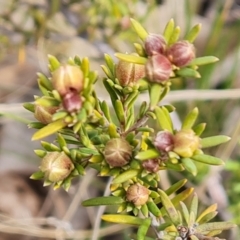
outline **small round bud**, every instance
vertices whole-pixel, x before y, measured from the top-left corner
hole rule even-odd
[[[192,44],[187,41],[179,41],[174,44],[167,49],[167,53],[166,54],[168,58],[175,66],[180,67],[186,66],[188,64],[195,58],[195,50],[193,44]]]
[[[125,139],[119,138],[113,138],[108,141],[105,147],[104,152],[105,159],[110,166],[115,167],[120,167],[125,165],[130,161],[132,154],[132,147]]]
[[[118,79],[121,86],[123,86],[134,85],[137,81],[145,76],[145,67],[144,65],[136,64],[120,60],[116,67],[116,75]]]
[[[81,109],[82,105],[82,101],[81,97],[78,92],[74,91],[70,91],[72,92],[68,92],[63,98],[62,102],[64,109],[65,109],[69,112],[71,113],[72,112],[76,112]]]
[[[127,201],[131,202],[136,206],[141,206],[145,204],[148,200],[150,191],[145,187],[137,183],[132,185],[127,189],[126,196]]]
[[[198,136],[196,135],[192,129],[187,129],[185,130],[181,130],[174,135],[174,146],[173,151],[182,157],[191,157],[196,150],[200,147],[200,140]]]
[[[70,158],[63,152],[49,152],[42,160],[40,168],[41,171],[44,172],[45,176],[46,179],[52,182],[57,182],[63,180],[67,177],[68,177],[71,172],[74,168],[74,166]]]
[[[47,107],[36,104],[35,105],[34,117],[40,122],[44,124],[48,124],[52,122],[52,116],[59,108],[60,107],[54,106]]]
[[[67,65],[63,65],[65,66],[61,66],[52,73],[52,81],[54,89],[56,89],[59,93],[62,96],[66,95],[69,92],[74,91],[80,93],[83,88],[84,78],[83,73],[79,67],[75,66]]]
[[[150,56],[157,54],[164,54],[165,50],[167,45],[165,40],[163,36],[155,34],[149,34],[146,39],[145,42],[145,50],[147,55]]]
[[[157,133],[157,135],[154,140],[154,143],[153,143],[157,150],[164,152],[168,152],[172,150],[174,145],[174,135],[168,131],[161,131]]]
[[[164,56],[160,54],[150,56],[145,66],[146,68],[146,75],[149,81],[152,82],[161,83],[169,79],[172,72],[172,66],[169,60]]]
[[[159,168],[159,160],[157,159],[148,159],[150,160],[143,161],[142,165],[144,169],[151,173],[155,173],[158,172]]]

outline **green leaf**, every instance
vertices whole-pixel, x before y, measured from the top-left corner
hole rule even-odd
[[[181,30],[179,26],[177,26],[173,31],[170,38],[168,42],[169,45],[174,44],[179,38]]]
[[[45,75],[41,73],[37,73],[37,74],[39,81],[38,81],[40,85],[47,89],[47,90],[51,91],[53,87],[52,88],[52,83],[50,81]]]
[[[171,195],[172,193],[176,192],[186,184],[187,180],[188,179],[181,179],[183,180],[179,180],[178,182],[174,184],[165,191],[165,192],[167,195]]]
[[[59,68],[61,64],[60,63],[57,59],[57,58],[51,55],[48,55],[49,67],[50,71],[52,72]]]
[[[200,224],[202,224],[208,222],[214,218],[218,213],[217,211],[212,211],[214,212],[210,212],[202,217],[199,221],[195,221],[198,222]]]
[[[173,19],[171,19],[167,24],[164,30],[164,33],[163,34],[166,41],[168,43],[171,37],[174,30],[175,24]]]
[[[41,158],[46,157],[44,156],[48,153],[46,151],[38,149],[34,150],[34,152],[37,156]]]
[[[180,221],[177,210],[176,210],[174,205],[165,192],[159,189],[158,191],[161,197],[161,201],[165,209],[168,216],[174,224],[175,225],[181,224],[180,223]]]
[[[45,97],[38,98],[35,102],[35,103],[45,107],[58,106],[59,106],[59,101],[51,97],[43,96]]]
[[[64,138],[61,134],[58,134],[57,141],[59,145],[61,148],[62,150],[62,148],[67,146],[67,144]]]
[[[108,196],[104,197],[98,197],[86,200],[82,202],[82,206],[88,207],[90,206],[94,206],[111,205],[118,205],[124,202],[124,201],[121,197],[111,196]]]
[[[89,69],[90,65],[89,67],[89,61],[87,57],[84,57],[82,60],[81,64],[81,68],[83,72],[85,77],[87,77],[89,74]]]
[[[198,154],[200,155],[195,155],[190,158],[193,159],[195,161],[201,162],[206,164],[213,165],[222,165],[225,163],[219,158],[208,155],[202,154]]]
[[[191,129],[193,126],[198,116],[199,112],[197,107],[195,107],[192,111],[188,113],[188,114],[185,118],[182,124],[182,129]]]
[[[136,159],[143,160],[147,160],[152,158],[156,158],[160,156],[160,153],[155,149],[148,149],[148,150],[140,152],[135,156]]]
[[[124,103],[125,110],[126,109],[130,109],[132,107],[139,95],[139,92],[137,91],[132,91],[134,92],[130,93]]]
[[[121,101],[120,100],[116,100],[114,106],[116,114],[120,123],[123,124],[125,123],[125,117],[124,108]]]
[[[141,206],[141,212],[145,218],[149,216],[149,210],[146,204],[145,204]]]
[[[199,66],[209,64],[214,63],[220,60],[216,57],[212,56],[205,56],[203,57],[199,57],[194,59],[190,62],[188,66]]]
[[[203,217],[212,212],[215,212],[217,209],[217,204],[215,204],[217,203],[213,204],[203,211],[199,216],[196,221],[197,222],[199,223]]]
[[[215,136],[203,138],[201,140],[201,148],[206,148],[216,146],[221,144],[224,143],[228,142],[231,138],[227,136],[223,135],[217,135],[219,136]]]
[[[173,133],[173,130],[172,121],[171,121],[169,113],[167,109],[163,107],[158,107],[158,105],[155,109],[155,113],[159,124],[161,128],[161,129],[166,130],[167,130],[172,133]]]
[[[158,217],[162,216],[162,214],[160,210],[154,201],[150,200],[147,202],[147,206],[149,210],[154,216]]]
[[[125,224],[136,225],[138,226],[144,223],[144,219],[137,217],[127,215],[117,214],[104,214],[106,215],[102,215],[102,217],[101,217],[104,221],[116,223]]]
[[[192,160],[193,159],[187,158],[182,158],[181,161],[184,168],[194,176],[198,175],[197,174],[197,168],[195,164]]]
[[[230,229],[236,227],[236,224],[234,224],[230,222],[210,222],[212,223],[208,223],[202,224],[196,227],[196,231],[202,233],[206,233],[210,231],[221,230],[221,231]]]
[[[109,68],[104,65],[100,65],[102,69],[106,75],[109,79],[114,79],[114,77],[109,69]]]
[[[35,108],[34,104],[30,103],[24,103],[23,106],[24,108],[33,113],[35,112]]]
[[[192,128],[192,129],[195,133],[198,137],[199,136],[203,133],[204,129],[205,131],[206,123],[201,123],[197,125]]]
[[[44,178],[44,173],[42,171],[38,171],[34,173],[30,176],[30,179],[36,180],[40,180],[40,179]]]
[[[131,19],[131,23],[134,29],[139,37],[142,41],[146,41],[144,40],[146,39],[148,35],[147,31],[143,28],[141,24],[135,20],[131,18],[130,21]]]
[[[112,77],[116,76],[115,75],[115,64],[113,60],[110,55],[106,54],[104,54],[104,58],[107,65],[111,73]]]
[[[112,183],[115,184],[119,184],[127,181],[137,176],[140,172],[140,170],[136,169],[130,169],[125,171],[119,175],[114,179],[113,179]]]
[[[151,109],[152,109],[156,108],[154,107],[158,105],[161,94],[164,90],[165,88],[163,87],[159,84],[155,83],[155,84],[150,85],[149,96],[150,94],[150,99]]]
[[[135,50],[139,56],[146,57],[145,51],[142,45],[138,43],[134,43]]]
[[[117,94],[116,93],[110,84],[107,80],[108,79],[104,79],[103,82],[104,85],[109,94],[113,105],[115,104],[115,102],[118,98]]]
[[[189,212],[186,205],[181,201],[180,203],[182,214],[183,212],[183,216],[184,218],[186,223],[189,225],[188,223],[190,214],[189,213]]]
[[[191,43],[193,43],[196,38],[198,35],[201,29],[201,24],[198,24],[194,26],[187,34],[184,38],[186,40],[190,42]]]
[[[99,152],[95,149],[87,148],[80,147],[82,148],[79,148],[79,152],[82,154],[87,155],[91,156],[89,155],[94,155],[99,156]]]
[[[111,116],[110,112],[109,107],[106,101],[103,101],[100,106],[102,111],[103,111],[104,115],[109,122],[112,122]]]
[[[146,235],[151,224],[151,218],[147,218],[143,220],[145,221],[142,223],[138,229],[137,234],[137,239],[140,240],[146,240]]]
[[[61,120],[58,120],[47,125],[39,130],[35,133],[34,134],[32,138],[32,140],[38,140],[46,137],[51,135],[52,134],[53,134],[62,129],[65,127],[66,127],[67,123],[66,123],[60,119]]]
[[[115,53],[115,56],[119,59],[127,62],[143,65],[145,65],[147,61],[147,58],[134,55],[128,54],[119,53]]]
[[[195,194],[194,192],[193,197],[191,201],[190,209],[190,213],[193,212],[194,216],[194,220],[195,222],[198,214],[198,198],[196,192]]]
[[[199,72],[191,68],[190,68],[184,67],[186,68],[183,68],[179,70],[176,71],[176,73],[178,76],[185,77],[201,78],[201,76]]]

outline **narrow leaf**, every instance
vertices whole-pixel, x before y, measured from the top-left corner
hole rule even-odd
[[[131,23],[134,29],[138,35],[141,40],[144,41],[146,40],[144,39],[146,39],[148,35],[147,31],[143,28],[141,24],[135,20],[131,18],[130,21],[131,19]]]
[[[58,120],[47,125],[39,130],[35,133],[34,134],[32,138],[32,140],[38,140],[46,137],[57,132],[58,131],[64,128],[67,124],[68,123],[66,123],[65,123],[62,119]]]
[[[198,108],[195,107],[185,118],[182,125],[182,129],[191,129],[193,126],[197,118],[199,113]]]
[[[187,34],[184,39],[190,42],[191,43],[193,43],[196,38],[198,35],[201,29],[201,24],[198,24],[194,26]]]
[[[214,63],[220,60],[216,57],[212,56],[203,56],[205,57],[201,57],[193,59],[189,65],[190,66],[195,66],[193,65],[199,66],[209,64]]]
[[[148,149],[148,150],[140,152],[135,156],[136,159],[143,160],[147,160],[152,158],[156,158],[161,154],[155,149]]]
[[[134,55],[128,54],[119,53],[115,53],[115,55],[118,59],[128,62],[138,64],[145,65],[147,61],[147,58]]]
[[[220,136],[215,136],[203,138],[201,140],[201,148],[206,148],[216,146],[221,144],[224,143],[228,142],[231,138],[227,136],[223,135],[218,135]]]
[[[177,71],[176,72],[177,75],[183,77],[187,77],[200,78],[201,76],[198,71],[194,70],[195,69],[184,67],[186,68],[183,68]]]
[[[114,179],[112,183],[115,184],[119,184],[127,181],[135,177],[139,174],[140,170],[132,169],[130,169],[126,171],[119,175]]]
[[[224,164],[223,160],[222,160],[219,158],[208,155],[202,154],[198,154],[200,155],[195,155],[190,158],[193,159],[195,161],[201,162],[206,164],[213,165],[222,165]]]
[[[155,113],[159,124],[161,128],[161,129],[171,131],[169,132],[173,133],[172,122],[168,120],[170,119],[169,112],[167,116],[166,112],[162,109],[164,108],[158,107],[155,108]]]
[[[160,190],[158,190],[159,193],[161,197],[161,202],[162,202],[164,207],[166,211],[168,216],[175,225],[177,225],[181,222],[180,221],[177,210],[176,210],[174,205],[170,199],[169,198],[164,191]]]
[[[172,34],[174,30],[175,24],[173,19],[171,19],[167,24],[164,30],[164,33],[163,34],[167,43],[168,43]]]
[[[214,204],[210,206],[201,213],[197,219],[196,222],[198,222],[206,215],[211,212],[213,212],[217,210],[217,204]]]
[[[109,196],[105,197],[98,197],[86,200],[82,202],[82,206],[88,207],[90,206],[94,206],[111,205],[117,205],[122,203],[125,201],[120,197],[112,196]]]
[[[104,221],[106,221],[116,223],[127,224],[136,225],[140,225],[144,223],[144,219],[132,216],[127,215],[115,214],[106,214],[101,217]]]
[[[184,168],[194,176],[198,175],[197,174],[197,168],[195,164],[192,160],[193,159],[187,158],[182,158],[181,161]]]

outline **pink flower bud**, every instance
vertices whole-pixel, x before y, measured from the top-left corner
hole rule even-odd
[[[60,107],[54,106],[47,107],[36,104],[35,103],[35,107],[34,116],[38,121],[42,123],[47,124],[52,122],[52,116],[59,108]]]
[[[159,169],[159,160],[157,159],[148,159],[150,160],[143,161],[142,165],[144,169],[151,173],[156,173]]]
[[[161,83],[169,79],[172,72],[172,66],[169,60],[164,56],[160,54],[150,56],[145,66],[146,68],[146,75],[148,79],[150,82]]]
[[[74,168],[74,166],[70,158],[63,152],[49,152],[42,160],[41,164],[40,169],[45,175],[45,178],[50,181],[53,182],[57,182],[63,180],[67,177],[68,177]]]
[[[56,89],[59,93],[62,96],[66,95],[68,92],[73,91],[80,93],[83,88],[84,80],[84,78],[83,73],[79,67],[78,66],[64,65],[65,66],[61,66],[52,73],[52,81],[54,89]]]
[[[76,112],[81,109],[82,105],[82,101],[81,97],[78,92],[74,91],[71,91],[67,93],[63,98],[62,102],[64,109],[65,109],[69,112],[71,113],[72,112]]]
[[[192,44],[187,41],[180,41],[178,42],[177,42],[168,48],[166,54],[168,58],[172,63],[178,67],[182,67],[185,66],[191,62],[195,57],[195,50],[193,44]]]
[[[120,60],[116,67],[116,75],[119,81],[121,86],[123,86],[134,85],[137,81],[145,76],[145,67],[144,65],[136,64]]]
[[[150,56],[157,54],[164,54],[166,47],[166,42],[163,36],[155,34],[149,34],[146,39],[145,42],[145,50],[147,55]]]
[[[191,157],[196,150],[199,149],[200,145],[200,140],[198,136],[196,135],[192,129],[188,129],[184,130],[181,130],[174,135],[174,146],[173,151],[182,157]]]
[[[160,131],[159,133],[158,131],[156,138],[154,139],[154,143],[153,143],[157,150],[164,152],[168,152],[172,150],[174,145],[174,135],[168,131]]]
[[[105,159],[110,166],[115,167],[120,167],[125,165],[130,161],[132,154],[132,147],[125,139],[121,138],[114,138],[110,140],[109,140],[106,145],[104,151],[104,153]]]
[[[131,202],[136,206],[141,206],[145,204],[148,200],[150,191],[145,187],[143,186],[138,183],[132,185],[127,189],[126,196],[127,201]]]

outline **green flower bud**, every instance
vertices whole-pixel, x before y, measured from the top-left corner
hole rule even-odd
[[[70,158],[63,152],[50,152],[46,154],[46,155],[42,160],[40,167],[39,166],[40,170],[44,173],[46,179],[52,182],[57,182],[63,180],[70,175],[71,172],[74,168],[74,166]]]
[[[195,58],[195,50],[193,44],[192,44],[187,41],[180,41],[178,42],[177,42],[171,46],[167,50],[166,54],[168,58],[175,66],[180,67],[186,66],[188,64]]]
[[[173,148],[174,141],[173,138],[173,134],[168,131],[161,131],[157,133],[157,135],[154,140],[154,143],[153,143],[156,148],[157,149],[162,152],[168,152],[172,150]]]
[[[144,65],[136,64],[120,60],[116,67],[116,75],[118,79],[121,86],[125,86],[134,85],[137,81],[145,76],[145,67]]]
[[[132,185],[127,189],[126,196],[127,201],[131,202],[136,206],[141,206],[145,204],[148,200],[150,192],[147,188],[143,186],[138,183]]]
[[[47,107],[36,104],[35,103],[35,107],[34,116],[38,121],[42,123],[47,124],[52,122],[52,116],[59,108],[60,107],[54,106]]]
[[[160,164],[158,159],[148,159],[150,160],[143,161],[142,165],[144,169],[151,173],[155,173],[158,172],[159,168],[159,164]]]
[[[145,66],[146,68],[146,76],[150,82],[160,83],[164,82],[169,79],[172,72],[172,66],[169,60],[165,56],[161,54],[150,56]]]
[[[113,167],[121,167],[125,165],[130,161],[132,154],[132,147],[125,139],[121,138],[112,138],[114,139],[110,139],[107,143],[104,150],[104,155],[105,159],[110,166]]]
[[[167,45],[165,40],[163,36],[156,34],[149,34],[145,41],[145,50],[147,55],[150,56],[157,54],[164,54],[165,50]]]
[[[61,96],[65,96],[68,93],[72,91],[78,92],[79,93],[83,89],[84,79],[83,73],[79,67],[75,66],[67,65],[63,65],[65,66],[61,66],[52,73],[52,81],[54,89],[56,89],[59,93]]]
[[[196,150],[199,149],[200,145],[200,140],[199,138],[192,129],[183,129],[185,130],[181,130],[174,135],[174,146],[173,151],[179,155],[179,156],[187,158],[187,157],[191,157]]]

